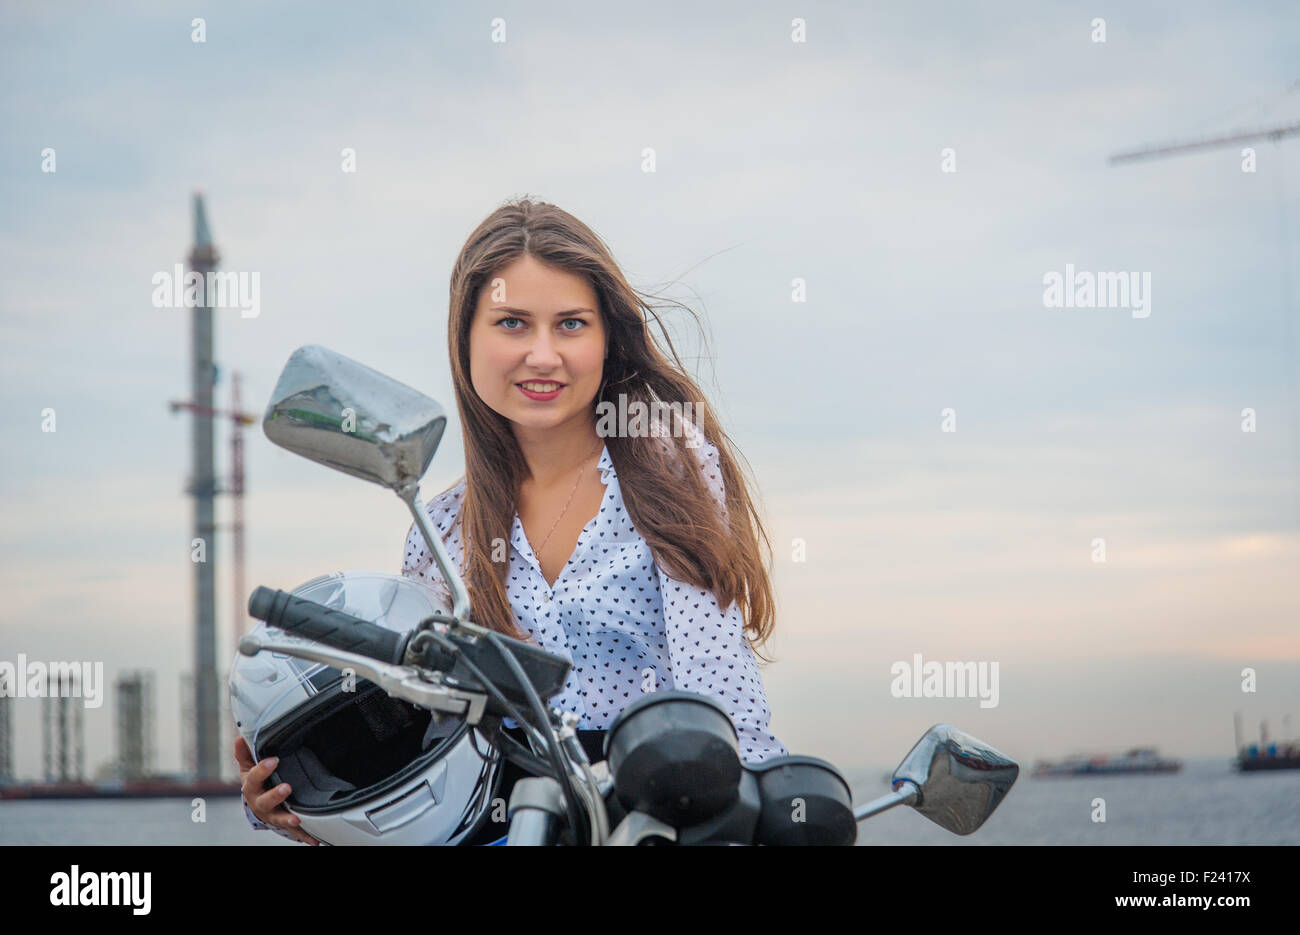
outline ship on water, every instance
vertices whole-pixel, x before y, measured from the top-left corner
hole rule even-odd
[[[1260,739],[1258,743],[1244,744],[1241,739],[1240,714],[1234,715],[1234,729],[1237,751],[1235,765],[1238,770],[1246,772],[1273,770],[1300,769],[1300,742],[1293,741],[1280,744],[1269,739],[1266,722],[1261,721],[1260,730]],[[1288,720],[1284,717],[1284,729]]]
[[[1162,773],[1172,773],[1180,771],[1184,763],[1178,760],[1161,758],[1154,747],[1134,748],[1119,755],[1075,755],[1058,762],[1040,761],[1036,764],[1033,773],[1034,777],[1049,777]]]

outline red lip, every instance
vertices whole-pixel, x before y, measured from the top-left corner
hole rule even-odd
[[[556,384],[553,390],[540,392],[527,389],[522,383],[516,385],[519,390],[523,393],[525,397],[537,401],[550,401],[556,399],[563,388],[565,388],[565,384]]]

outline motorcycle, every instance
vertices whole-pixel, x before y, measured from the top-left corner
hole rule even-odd
[[[259,587],[250,595],[249,613],[266,624],[240,640],[239,653],[248,658],[267,652],[353,673],[388,695],[428,712],[435,722],[449,715],[484,733],[503,757],[528,773],[513,786],[506,812],[506,845],[775,844],[854,844],[861,821],[904,804],[953,833],[966,836],[979,828],[1002,802],[1019,775],[1019,766],[997,749],[947,724],[929,728],[893,772],[889,793],[855,806],[848,783],[831,763],[809,756],[785,756],[750,765],[739,758],[735,727],[721,705],[706,696],[680,691],[652,692],[628,705],[612,723],[604,741],[604,759],[592,762],[577,734],[578,716],[544,703],[563,687],[571,663],[563,657],[472,623],[468,591],[427,516],[418,487],[441,441],[447,418],[438,403],[408,386],[321,346],[306,346],[295,351],[284,368],[264,417],[264,431],[271,442],[318,463],[393,490],[406,505],[452,595],[446,612],[429,613],[404,632],[297,594]],[[507,717],[519,726],[523,743],[499,729]]]

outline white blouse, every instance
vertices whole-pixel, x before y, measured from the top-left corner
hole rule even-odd
[[[574,552],[551,588],[546,582],[517,513],[513,521],[507,593],[518,624],[537,645],[573,663],[561,693],[549,699],[549,704],[580,715],[580,729],[607,729],[619,712],[644,692],[675,689],[709,695],[724,705],[737,729],[741,759],[753,763],[789,752],[769,730],[770,713],[756,658],[743,633],[744,617],[737,602],[724,613],[711,592],[672,578],[657,566],[650,550],[625,511],[617,476],[606,446],[598,463],[606,490],[599,511],[580,533]],[[465,480],[425,505],[431,521],[443,539],[450,561],[465,574],[461,526],[452,528],[465,488]],[[414,523],[406,540],[402,573],[437,590],[450,607],[449,592]],[[699,445],[692,449],[701,460],[706,480],[725,517],[725,496],[716,447],[698,435]],[[244,812],[255,829],[271,828],[255,818],[245,801]]]
[[[580,715],[580,729],[606,729],[624,707],[648,691],[677,689],[711,696],[725,707],[738,731],[740,758],[754,763],[789,752],[769,730],[770,712],[754,653],[743,634],[744,618],[737,601],[724,614],[711,592],[674,579],[658,567],[648,546],[625,511],[617,476],[606,446],[598,464],[606,490],[600,508],[580,534],[573,553],[552,587],[547,584],[516,512],[513,523],[506,591],[518,624],[533,642],[573,663],[563,689],[548,704]],[[461,527],[450,528],[461,505],[465,480],[426,505],[431,521],[442,537],[451,562],[464,573]],[[402,573],[435,587],[450,606],[450,595],[414,523],[407,539]],[[725,514],[725,499],[716,446],[706,442],[692,449],[701,460],[710,489]]]

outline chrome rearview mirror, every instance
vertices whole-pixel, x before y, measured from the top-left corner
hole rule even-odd
[[[899,804],[910,804],[923,815],[952,833],[964,835],[974,832],[989,818],[1018,778],[1019,765],[988,744],[950,725],[941,724],[931,727],[906,756],[893,774],[890,794],[854,809],[855,818],[859,821]]]
[[[463,581],[451,564],[420,500],[418,484],[439,446],[447,421],[442,407],[428,396],[354,360],[320,346],[308,345],[295,350],[285,365],[275,387],[263,421],[264,432],[271,442],[310,460],[394,490],[407,505],[452,593],[454,617],[463,622],[469,618],[469,600]]]
[[[310,345],[296,349],[287,362],[276,385],[263,421],[264,433],[274,443],[304,457],[349,474],[397,490],[423,476],[438,447],[447,421],[440,404],[410,387],[324,347]]]

